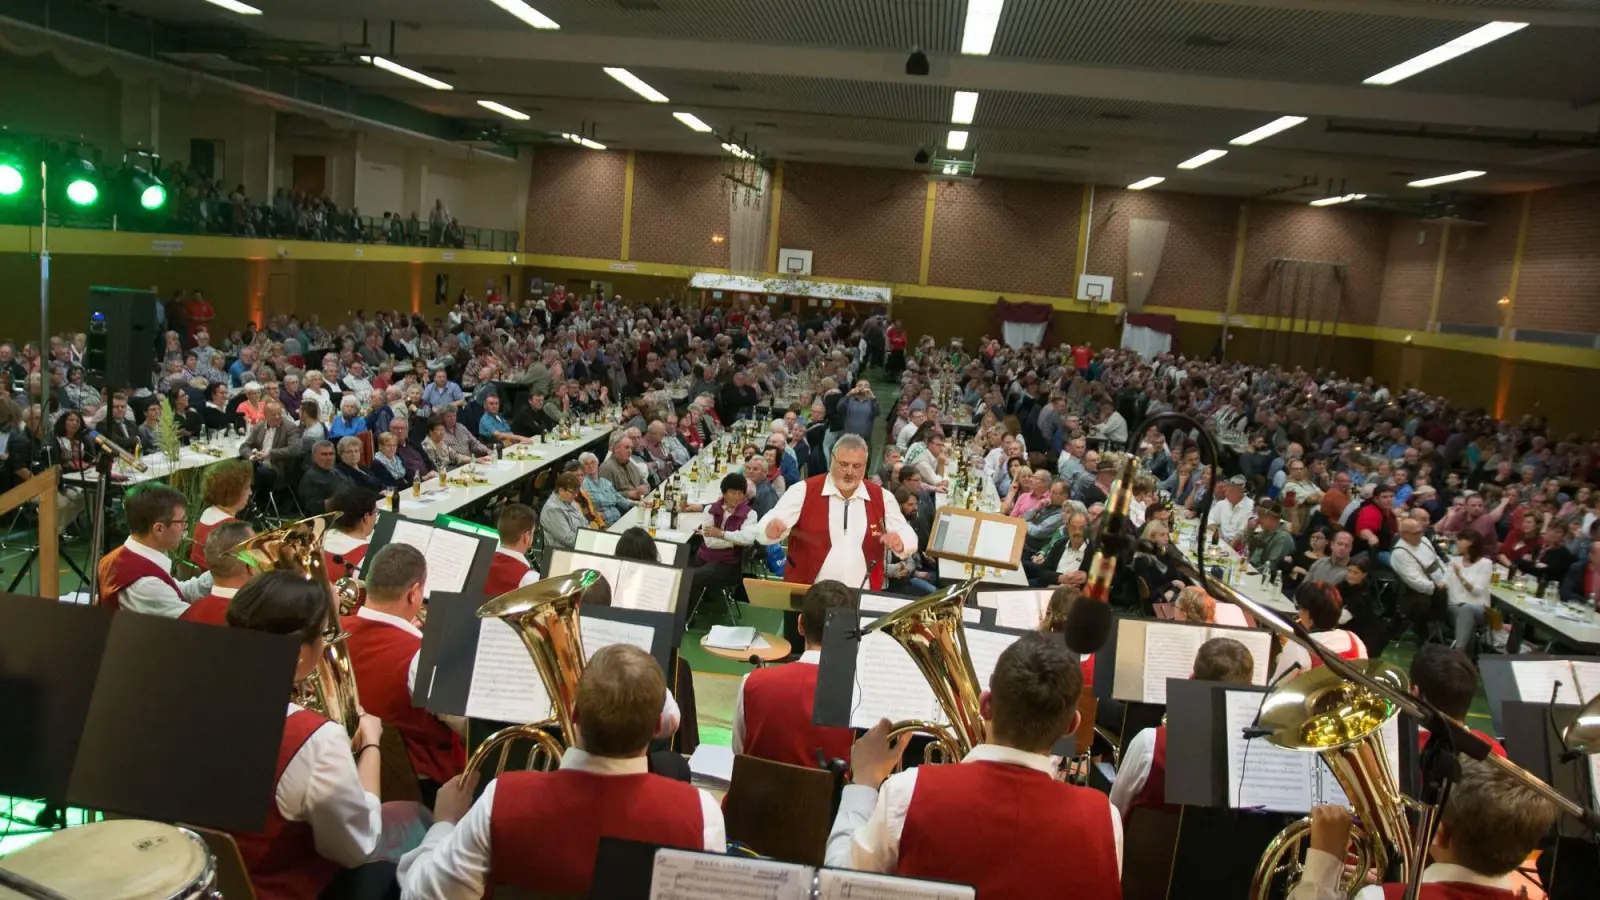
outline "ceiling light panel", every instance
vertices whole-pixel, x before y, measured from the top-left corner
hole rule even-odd
[[[262,15],[262,11],[257,8],[235,0],[206,0],[206,2],[228,11],[243,15]]]
[[[1128,185],[1128,189],[1138,191],[1153,187],[1165,181],[1165,177],[1156,176],[1152,176],[1140,180]]]
[[[453,90],[453,86],[445,82],[431,77],[382,57],[370,56],[360,56],[360,60],[388,72],[434,89],[446,91]]]
[[[1405,61],[1365,79],[1363,83],[1371,85],[1391,85],[1525,28],[1528,23],[1514,22],[1490,22],[1442,45]]]
[[[991,51],[994,39],[1005,0],[968,0],[966,17],[962,34],[961,53],[968,55],[988,55]]]
[[[674,112],[673,117],[688,127],[697,132],[710,132],[712,128],[692,113],[684,112]]]
[[[1209,149],[1179,164],[1176,168],[1188,170],[1196,169],[1227,155],[1228,151],[1217,149]]]
[[[966,149],[969,135],[967,131],[953,130],[948,133],[946,144],[947,149],[953,151],[962,151]]]
[[[491,100],[478,100],[476,105],[517,121],[528,121],[531,117],[527,114],[520,111]]]
[[[954,96],[951,119],[952,124],[969,125],[973,122],[979,94],[977,92],[963,91],[957,91]]]
[[[553,30],[561,28],[558,23],[534,9],[522,0],[489,0],[496,6],[509,13],[535,29],[548,30]]]
[[[663,94],[652,87],[625,68],[615,67],[604,67],[605,73],[637,94],[654,103],[668,103],[668,98]]]
[[[1456,182],[1480,177],[1488,173],[1478,170],[1468,170],[1460,172],[1421,179],[1407,183],[1409,187],[1421,188]]]
[[[1283,116],[1275,120],[1231,140],[1229,144],[1241,146],[1248,146],[1289,129],[1305,122],[1308,118],[1301,116]]]

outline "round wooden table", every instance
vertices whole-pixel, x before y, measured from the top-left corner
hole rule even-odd
[[[707,646],[706,641],[709,635],[703,636],[700,642],[701,649],[712,655],[732,661],[748,663],[752,656],[759,658],[762,663],[771,663],[786,657],[791,653],[791,644],[781,636],[765,632],[757,632],[768,643],[767,648],[751,648],[743,650],[736,650]]]

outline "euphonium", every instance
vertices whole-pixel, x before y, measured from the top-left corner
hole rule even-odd
[[[1414,802],[1400,793],[1380,739],[1382,725],[1398,711],[1389,701],[1363,687],[1343,680],[1329,668],[1317,667],[1282,683],[1267,695],[1260,711],[1260,727],[1271,730],[1266,740],[1285,749],[1317,752],[1347,795],[1357,819],[1351,838],[1355,860],[1341,886],[1344,896],[1355,897],[1370,869],[1382,875],[1397,861],[1404,870],[1417,851],[1405,812]],[[1293,823],[1275,837],[1258,863],[1249,896],[1253,900],[1271,897],[1275,882],[1289,887],[1299,880],[1310,831],[1309,817]],[[1399,669],[1375,659],[1361,663],[1370,677],[1390,683],[1403,692],[1408,689],[1408,680]]]
[[[467,771],[477,771],[493,749],[501,750],[497,773],[504,770],[512,743],[523,739],[536,745],[529,755],[527,768],[533,768],[541,753],[553,766],[572,742],[573,717],[579,681],[586,664],[579,614],[583,593],[601,578],[597,571],[584,569],[515,589],[486,602],[477,612],[478,619],[499,618],[516,632],[528,650],[553,707],[554,717],[534,723],[510,726],[495,733],[476,749],[467,765]],[[556,738],[545,729],[559,725],[561,736]]]
[[[358,730],[360,713],[359,696],[348,649],[344,642],[347,635],[339,624],[340,606],[334,586],[329,581],[323,547],[325,533],[339,513],[327,513],[297,521],[251,538],[232,547],[229,552],[259,571],[281,569],[297,572],[328,587],[328,599],[325,630],[325,648],[312,674],[297,687],[296,702],[323,715],[342,726],[352,738]]]
[[[958,762],[986,737],[986,727],[980,715],[979,698],[981,690],[966,644],[962,609],[978,582],[975,578],[940,590],[878,619],[863,629],[866,633],[880,631],[892,638],[908,652],[932,690],[950,725],[918,720],[899,721],[892,726],[889,737],[891,742],[904,734],[925,734],[933,738],[925,753],[924,761],[933,763],[933,750],[937,747],[945,762]]]

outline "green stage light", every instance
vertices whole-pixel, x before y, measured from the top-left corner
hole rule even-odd
[[[0,162],[0,197],[12,197],[20,193],[25,185],[21,167],[16,163],[9,161]]]
[[[147,211],[156,211],[164,207],[167,201],[167,192],[163,185],[156,184],[144,188],[139,197],[140,206]]]
[[[69,181],[66,190],[66,195],[71,202],[79,206],[91,206],[99,200],[99,188],[95,183],[85,178],[77,177]]]

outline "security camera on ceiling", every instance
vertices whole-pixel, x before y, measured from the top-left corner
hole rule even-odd
[[[906,63],[905,69],[906,75],[917,76],[927,76],[930,72],[930,65],[927,55],[918,47],[913,47]]]

